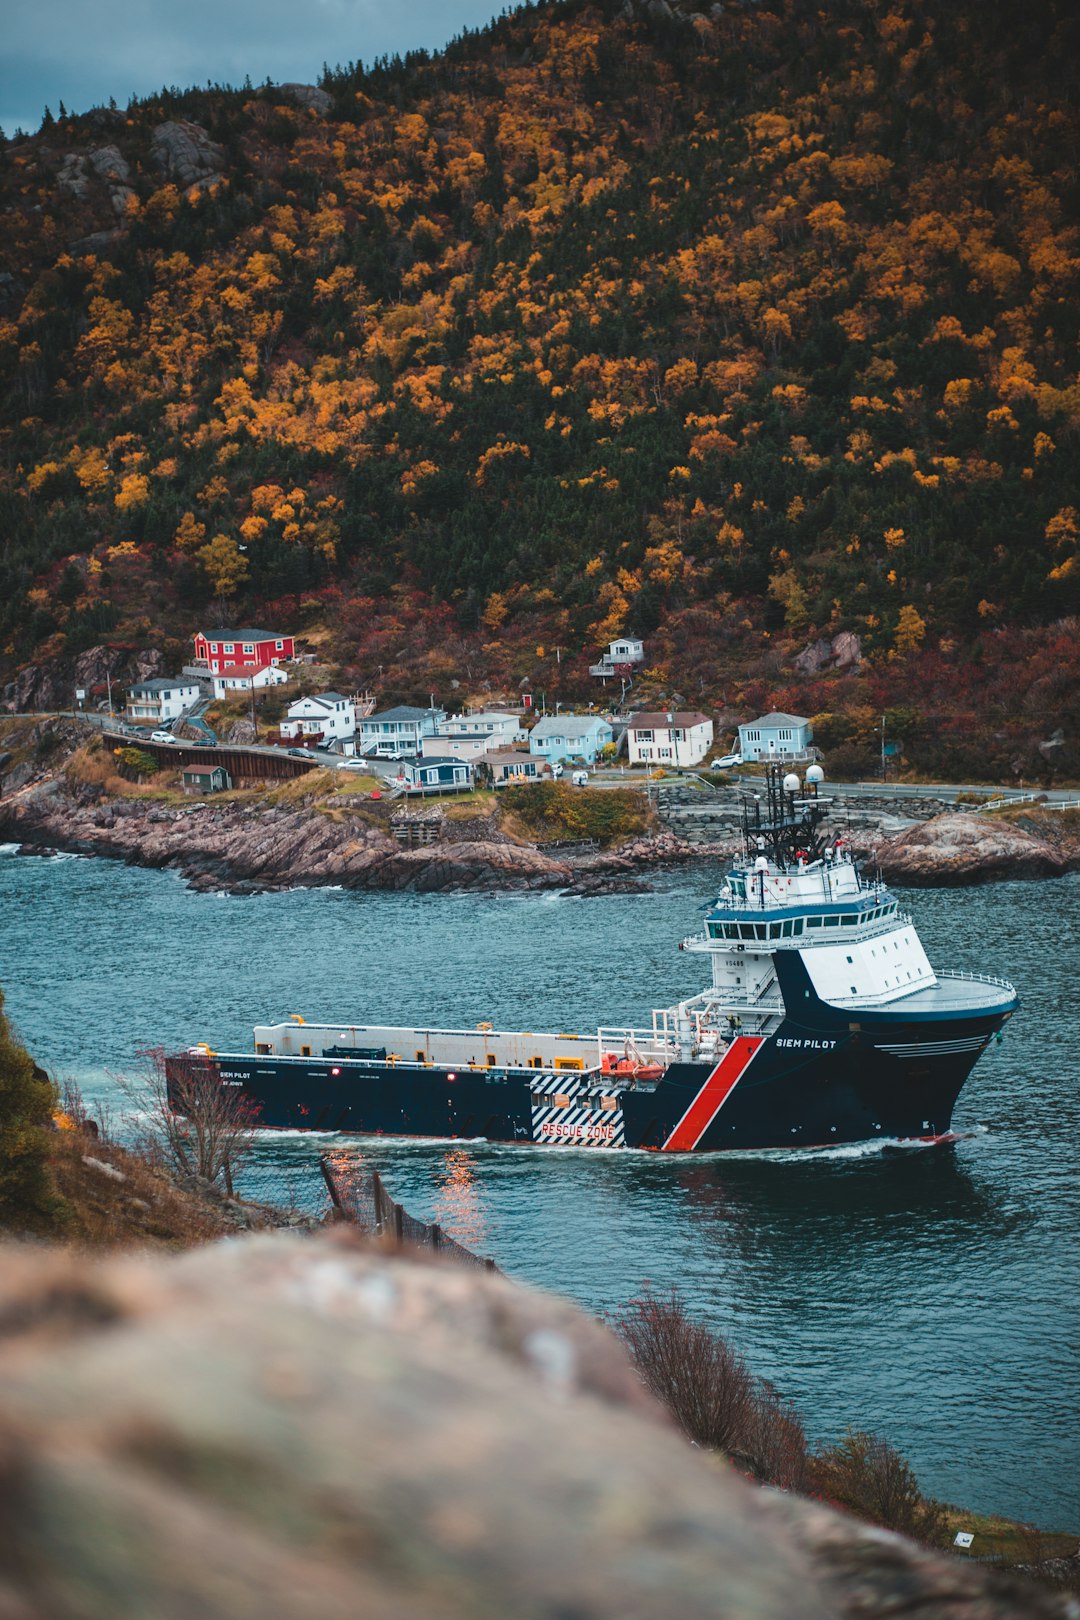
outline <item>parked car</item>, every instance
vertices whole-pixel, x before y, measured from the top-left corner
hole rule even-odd
[[[304,748],[290,748],[286,751],[291,757],[310,758],[311,756],[310,751]]]
[[[711,761],[710,770],[722,770],[736,767],[742,765],[743,761],[741,754],[736,752],[727,754]]]
[[[151,733],[150,741],[159,744],[172,744],[176,742],[176,739],[171,732],[161,729],[156,729]]]
[[[589,777],[588,770],[575,770],[572,774],[572,782],[575,787],[584,787],[588,784]]]
[[[367,761],[361,759],[350,757],[341,761],[337,768],[342,770],[370,772],[370,767]]]

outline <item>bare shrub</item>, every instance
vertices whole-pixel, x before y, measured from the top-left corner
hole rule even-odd
[[[753,1379],[741,1358],[718,1336],[689,1318],[676,1288],[665,1299],[647,1293],[632,1301],[614,1323],[649,1389],[670,1410],[686,1435],[698,1445],[729,1452],[738,1450],[747,1431],[754,1398]]]
[[[662,1298],[646,1292],[613,1319],[613,1326],[627,1347],[648,1388],[669,1409],[689,1439],[700,1446],[725,1452],[740,1469],[760,1482],[796,1491],[807,1487],[808,1459],[804,1427],[798,1414],[768,1382],[754,1378],[737,1352],[723,1338],[689,1317],[677,1289]]]
[[[149,1162],[159,1164],[171,1172],[212,1185],[221,1185],[229,1196],[233,1195],[235,1177],[249,1153],[258,1121],[258,1107],[241,1089],[222,1084],[216,1064],[209,1057],[191,1056],[170,1059],[168,1076],[164,1051],[155,1048],[143,1054],[147,1066],[144,1075],[134,1083],[118,1082],[138,1110],[135,1133],[138,1147]]]
[[[927,1545],[944,1546],[948,1538],[946,1509],[922,1495],[912,1466],[881,1437],[872,1433],[850,1430],[840,1442],[814,1458],[813,1467],[815,1483],[822,1494],[865,1520],[908,1536]]]

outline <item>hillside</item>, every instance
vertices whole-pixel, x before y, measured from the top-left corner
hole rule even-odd
[[[1068,5],[804,3],[744,6],[561,2],[520,10],[442,53],[327,72],[321,87],[186,91],[56,121],[0,150],[0,399],[0,679],[106,642],[178,656],[198,621],[289,622],[349,678],[398,696],[530,681],[553,696],[582,694],[595,649],[624,628],[648,636],[655,692],[679,691],[732,712],[772,705],[830,718],[834,743],[866,748],[881,710],[926,764],[1030,773],[1048,763],[1035,746],[1057,729],[1080,738],[1076,623],[1080,594],[1076,22]],[[842,631],[858,636],[862,663],[838,674],[831,645]]]

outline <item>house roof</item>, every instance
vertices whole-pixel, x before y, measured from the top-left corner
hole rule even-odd
[[[644,729],[666,729],[672,726],[681,729],[689,729],[708,722],[709,717],[698,711],[639,711],[628,718],[628,730],[633,731]]]
[[[433,766],[439,766],[444,765],[471,768],[473,762],[459,758],[444,756],[426,756],[413,762],[407,762],[410,769],[419,770]]]
[[[530,736],[542,739],[550,737],[578,737],[586,735],[598,726],[610,727],[610,722],[599,716],[584,716],[572,714],[554,716],[547,716],[541,719],[533,729]]]
[[[529,766],[535,769],[540,762],[533,756],[522,751],[510,750],[503,750],[499,751],[490,751],[483,757],[487,763],[506,764],[517,766]]]
[[[316,695],[309,694],[294,700],[290,706],[290,714],[306,703],[313,703],[330,710],[336,703],[349,701],[342,694],[335,692],[328,692]]]
[[[809,724],[809,721],[805,718],[782,712],[771,712],[755,720],[744,724],[760,726],[787,726],[791,725],[802,726]]]
[[[219,642],[245,642],[249,643],[293,639],[281,633],[248,628],[239,629],[217,629],[201,632],[205,640]]]
[[[366,725],[381,722],[401,722],[416,721],[440,712],[432,709],[401,705],[374,714],[366,718],[362,723]]]
[[[211,766],[184,766],[182,770],[182,776],[211,777],[217,773],[227,774],[224,766],[218,765]]]
[[[177,678],[158,678],[133,684],[130,689],[132,694],[164,692],[181,688],[192,689],[198,684],[191,678],[175,677]]]

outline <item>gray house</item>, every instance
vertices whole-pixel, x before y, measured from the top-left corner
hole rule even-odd
[[[375,713],[356,722],[356,752],[368,757],[381,758],[399,758],[417,755],[422,737],[435,735],[438,725],[447,719],[444,710],[403,705]]]
[[[773,712],[739,726],[739,751],[745,762],[790,758],[804,754],[809,749],[812,739],[812,726],[808,719],[780,712]]]
[[[233,785],[229,773],[220,764],[210,767],[186,766],[182,772],[182,783],[185,793],[208,793],[229,790]]]
[[[530,753],[544,759],[550,764],[567,760],[578,760],[593,766],[605,746],[613,741],[613,729],[609,721],[597,716],[569,714],[545,716],[532,729],[529,740]]]

